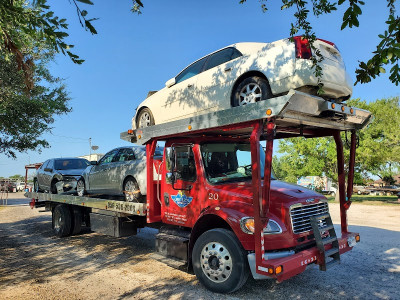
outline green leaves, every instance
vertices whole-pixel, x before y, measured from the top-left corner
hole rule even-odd
[[[359,138],[359,145],[356,156],[356,172],[364,175],[373,174],[382,178],[385,176],[396,173],[399,169],[400,165],[400,108],[399,97],[383,99],[367,104],[366,102],[359,99],[350,100],[348,105],[357,107],[371,111],[376,119],[366,128],[358,132]],[[274,169],[279,178],[295,182],[297,178],[310,175],[321,176],[326,176],[337,181],[336,155],[335,142],[330,138],[316,138],[310,139],[298,138],[279,140],[279,151],[282,155],[279,157],[274,157]],[[345,154],[347,158],[350,152],[345,147]]]
[[[2,84],[0,86],[0,153],[3,153],[10,157],[16,158],[16,152],[21,152],[29,150],[40,150],[45,147],[49,146],[48,142],[40,137],[45,132],[49,131],[56,115],[60,115],[70,111],[68,104],[69,98],[61,80],[52,76],[47,67],[48,62],[52,59],[53,55],[51,49],[47,48],[38,49],[37,47],[26,49],[28,56],[34,58],[35,63],[31,67],[32,76],[35,83],[28,95],[25,91],[26,86],[24,74],[17,69],[17,60],[13,57],[9,60],[5,60],[4,49],[0,49],[0,79]]]
[[[95,4],[91,1],[89,0],[88,0],[76,0],[76,1],[91,5]]]

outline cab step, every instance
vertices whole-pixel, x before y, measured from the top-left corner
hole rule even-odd
[[[188,259],[188,245],[189,241],[190,231],[183,230],[179,229],[174,229],[166,226],[159,229],[159,233],[155,237],[156,239],[155,244],[156,252],[161,255],[167,258],[171,258],[177,260],[187,263]]]
[[[318,248],[321,254],[321,259],[319,262],[320,270],[325,271],[329,268],[339,263],[340,263],[340,258],[339,245],[336,233],[333,225],[332,220],[329,214],[323,214],[310,217],[311,223],[314,233],[315,240]],[[324,250],[326,245],[331,246],[328,250]],[[328,236],[324,237],[322,235],[328,231]]]

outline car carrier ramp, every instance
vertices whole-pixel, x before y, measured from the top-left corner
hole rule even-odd
[[[183,134],[186,136],[205,135],[209,133],[224,135],[249,135],[251,131],[242,130],[235,133],[234,131],[225,132],[223,126],[232,126],[232,124],[239,124],[261,119],[275,118],[276,128],[277,132],[281,129],[295,128],[303,130],[321,128],[340,130],[344,131],[361,129],[369,123],[371,119],[371,112],[353,107],[328,101],[320,97],[313,96],[299,91],[291,90],[287,95],[282,96],[220,111],[212,112],[205,114],[139,129],[120,133],[121,139],[134,143],[141,144],[145,144],[153,138],[161,139]]]

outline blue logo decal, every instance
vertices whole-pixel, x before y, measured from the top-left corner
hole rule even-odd
[[[178,191],[180,192],[176,195],[171,195],[172,200],[180,207],[183,208],[190,204],[193,199],[193,197],[189,197],[182,193],[182,191]]]

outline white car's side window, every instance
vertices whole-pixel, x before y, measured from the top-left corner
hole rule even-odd
[[[194,63],[181,72],[176,78],[176,83],[178,83],[190,78],[201,73],[203,68],[204,64],[208,57],[206,57]]]
[[[205,67],[205,71],[225,63],[238,57],[242,56],[242,54],[237,50],[233,48],[228,48],[220,51],[214,54],[208,59]]]

